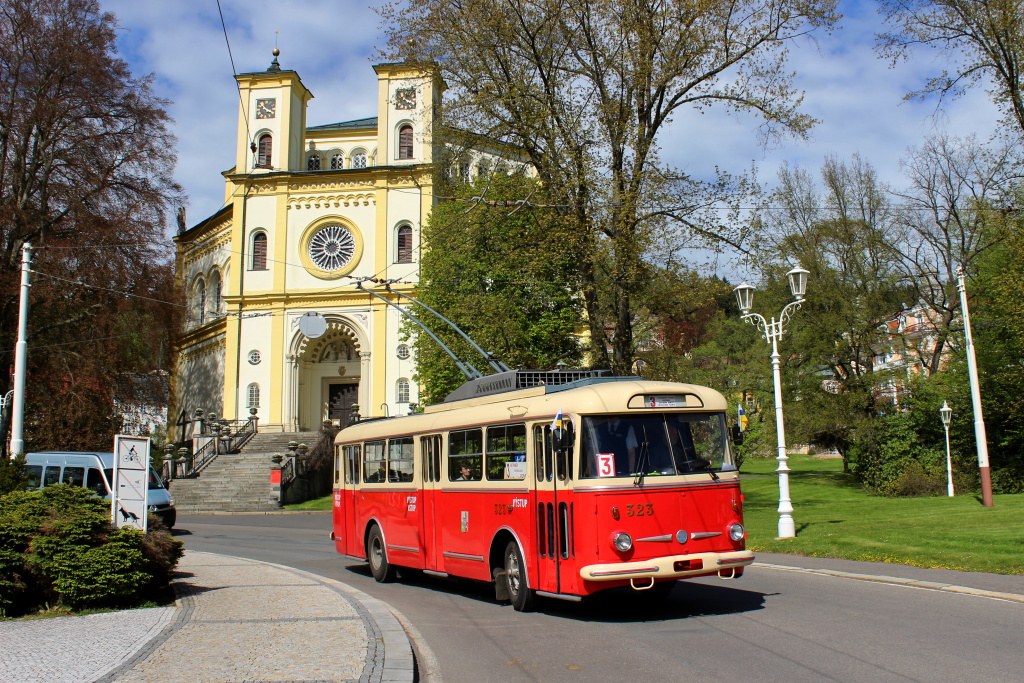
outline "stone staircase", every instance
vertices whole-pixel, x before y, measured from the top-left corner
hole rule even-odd
[[[311,447],[319,437],[319,432],[301,432],[297,433],[257,433],[239,453],[218,455],[195,479],[174,479],[169,486],[178,514],[193,514],[211,512],[253,512],[275,510],[279,507],[270,497],[270,474],[273,454],[286,454],[289,441],[295,441]]]

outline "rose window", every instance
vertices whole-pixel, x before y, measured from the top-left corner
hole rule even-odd
[[[328,225],[317,230],[310,240],[308,247],[308,255],[318,268],[329,272],[339,270],[349,263],[355,253],[356,243],[352,233],[342,225]]]

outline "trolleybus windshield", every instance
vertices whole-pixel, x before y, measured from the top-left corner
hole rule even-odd
[[[718,471],[735,469],[729,444],[725,415],[721,413],[647,413],[623,415],[587,416],[582,417],[582,436],[583,442],[582,479],[621,476],[659,476]]]

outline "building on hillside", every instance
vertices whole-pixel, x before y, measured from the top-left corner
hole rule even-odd
[[[225,173],[225,207],[177,235],[176,274],[188,300],[188,321],[177,345],[177,361],[172,383],[171,421],[182,423],[198,409],[228,419],[243,419],[256,412],[261,431],[301,431],[318,429],[324,419],[344,423],[356,409],[364,416],[405,413],[418,398],[411,344],[404,339],[402,314],[356,287],[358,278],[392,279],[394,293],[410,293],[417,283],[421,228],[434,203],[434,116],[444,84],[433,73],[401,64],[376,65],[378,89],[375,117],[307,127],[307,106],[314,97],[295,71],[280,68],[277,49],[269,69],[236,76],[240,93],[235,165]],[[379,290],[393,302],[397,295]]]
[[[168,407],[169,377],[167,372],[158,370],[145,374],[126,373],[119,377],[114,392],[114,410],[121,418],[120,434],[136,436],[156,436],[166,427],[168,420]]]
[[[874,348],[873,373],[889,373],[889,379],[876,389],[876,396],[882,402],[901,407],[908,382],[914,376],[928,374],[925,359],[929,360],[935,352],[939,337],[938,331],[939,313],[921,301],[912,306],[903,305],[901,309],[889,317],[881,324],[882,338]],[[953,340],[948,338],[939,360],[939,365],[945,365],[952,351],[949,345]]]

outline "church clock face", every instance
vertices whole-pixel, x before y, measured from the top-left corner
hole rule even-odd
[[[276,109],[276,100],[272,98],[266,98],[256,100],[256,119],[272,119],[275,117]]]
[[[332,272],[340,270],[350,263],[356,251],[356,242],[351,232],[342,225],[334,224],[329,224],[318,229],[309,240],[308,247],[308,256],[317,267],[326,272]]]

